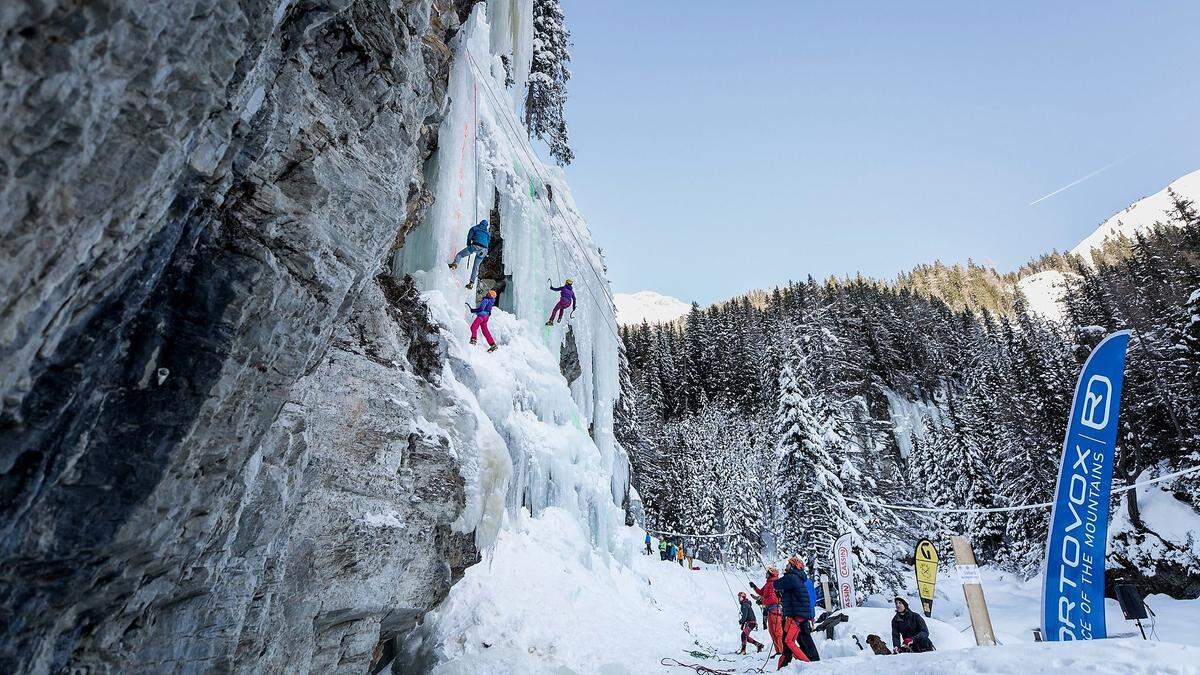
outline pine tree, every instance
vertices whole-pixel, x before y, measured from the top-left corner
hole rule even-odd
[[[567,65],[571,58],[569,47],[570,34],[565,25],[560,0],[533,0],[533,20],[534,32],[532,61],[525,102],[525,125],[531,136],[547,142],[551,155],[560,166],[567,166],[574,159],[574,153],[569,145],[568,130],[565,120],[566,86],[571,76]]]

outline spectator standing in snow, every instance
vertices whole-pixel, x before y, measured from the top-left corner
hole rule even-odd
[[[684,565],[684,546],[682,542],[680,542],[677,552],[677,560],[679,565],[682,566]]]
[[[805,584],[807,580],[804,561],[797,556],[789,559],[787,567],[781,578],[776,581],[775,588],[781,599],[783,619],[783,643],[784,649],[778,663],[778,669],[786,666],[794,658],[807,662],[819,661],[819,655],[811,636],[811,623],[814,617],[812,599]]]
[[[695,548],[695,543],[690,543],[685,546],[686,569],[691,570],[694,566]]]
[[[483,219],[468,231],[466,247],[457,253],[453,261],[448,264],[450,269],[456,269],[460,260],[474,254],[475,256],[466,288],[472,288],[477,277],[479,267],[483,258],[487,256],[489,241],[490,243],[489,225],[487,220]]]
[[[674,561],[677,553],[677,547],[675,543],[671,542],[668,546],[667,550],[667,554],[665,560],[670,561]]]
[[[660,539],[658,547],[659,548],[660,560],[667,561],[668,542],[664,539]]]
[[[751,602],[745,592],[739,592],[738,596],[740,608],[740,615],[739,624],[741,631],[741,648],[739,654],[746,654],[746,646],[748,642],[755,645],[760,653],[765,646],[751,636],[751,632],[757,628],[757,624]]]
[[[476,316],[471,326],[471,333],[470,344],[477,344],[477,332],[481,330],[489,346],[488,352],[496,351],[497,346],[487,326],[490,315],[495,302],[496,293],[490,290],[481,301],[478,307],[469,309]]]
[[[900,597],[895,597],[895,614],[891,621],[893,647],[898,651],[908,651],[916,653],[934,651],[934,647],[929,637],[927,625],[922,616],[918,613],[910,611],[907,601]]]
[[[776,567],[768,567],[764,584],[761,588],[751,583],[751,587],[759,597],[764,607],[764,621],[774,646],[775,654],[783,654],[782,631],[782,609],[778,594],[775,588],[775,584],[779,577],[779,573]]]
[[[571,308],[573,317],[575,309],[575,297],[573,289],[573,280],[568,278],[565,281],[564,286],[556,287],[551,286],[550,290],[560,292],[560,299],[551,312],[550,317],[546,324],[548,326],[552,326],[556,321],[555,316],[557,313],[557,322],[561,322],[564,313],[567,308]]]
[[[650,533],[646,533],[645,538],[645,555],[651,555],[652,549],[651,551],[651,547],[652,541]]]

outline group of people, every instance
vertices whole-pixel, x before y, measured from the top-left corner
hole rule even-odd
[[[459,251],[448,265],[451,270],[457,269],[458,264],[464,259],[474,255],[466,288],[470,289],[474,288],[481,262],[487,255],[490,241],[489,222],[484,219],[468,230],[466,247]],[[477,344],[477,333],[482,332],[491,352],[497,350],[497,345],[488,328],[488,320],[498,298],[498,293],[494,289],[487,292],[476,307],[467,306],[474,317],[471,327],[470,344]],[[576,301],[573,288],[573,279],[567,278],[561,287],[551,286],[549,290],[560,293],[559,301],[552,310],[545,325],[552,326],[562,321],[565,311],[569,308],[573,318],[576,306]]]
[[[779,654],[777,668],[783,668],[794,660],[805,662],[820,661],[820,656],[812,636],[817,604],[822,598],[806,572],[805,562],[798,556],[790,557],[782,576],[776,567],[768,567],[762,587],[749,583],[763,608],[764,620],[774,648],[773,654]],[[891,624],[893,645],[896,652],[924,652],[934,650],[924,618],[919,613],[911,611],[906,600],[897,596],[894,601],[895,611]],[[739,620],[741,647],[739,654],[747,654],[747,645],[755,645],[760,653],[765,646],[750,634],[759,627],[750,596],[744,591],[738,595],[740,613]]]
[[[658,550],[661,560],[675,562],[689,570],[694,567],[695,551],[693,545],[686,545],[681,541],[676,541],[664,539],[658,541]],[[652,555],[653,547],[653,541],[651,536],[648,532],[645,536],[645,555]]]

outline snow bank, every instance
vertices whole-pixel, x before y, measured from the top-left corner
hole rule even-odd
[[[890,675],[908,672],[918,672],[933,675],[958,675],[962,673],[1019,673],[1023,675],[1078,672],[1102,674],[1169,673],[1196,673],[1200,648],[1126,640],[1111,641],[1047,643],[1029,645],[1012,645],[968,650],[938,651],[927,654],[906,654],[882,657],[862,655],[850,658],[825,661],[804,667],[803,673],[852,673]]]

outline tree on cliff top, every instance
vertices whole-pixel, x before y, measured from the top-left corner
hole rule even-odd
[[[531,70],[528,80],[525,107],[525,124],[530,136],[545,140],[552,156],[559,165],[566,166],[573,160],[574,154],[570,147],[564,113],[567,96],[566,85],[571,75],[567,65],[571,58],[568,47],[570,34],[565,28],[563,12],[559,0],[534,0],[534,37]]]

